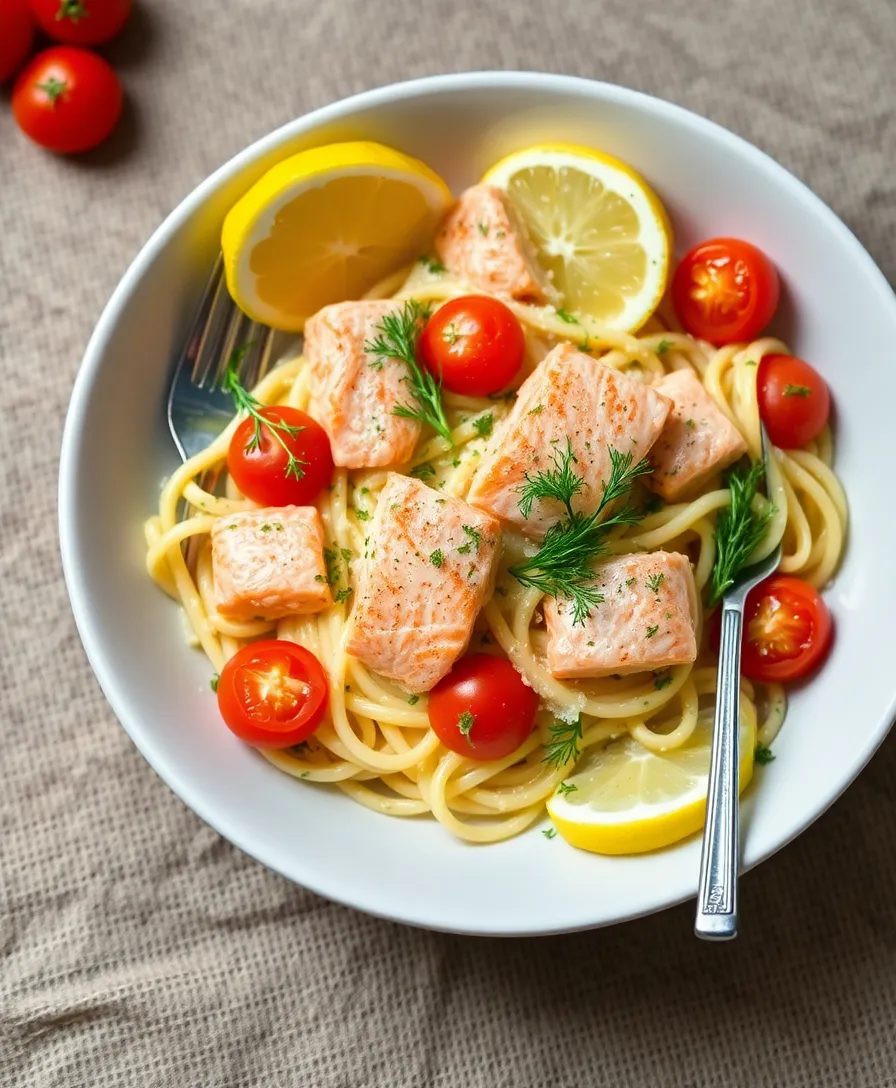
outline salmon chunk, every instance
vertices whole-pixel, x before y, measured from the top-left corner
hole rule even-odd
[[[378,326],[387,314],[398,308],[394,300],[345,302],[327,306],[310,318],[305,327],[305,355],[311,378],[312,413],[327,431],[335,465],[348,468],[378,467],[397,464],[409,460],[420,435],[420,423],[394,414],[395,406],[408,403],[407,366],[398,359],[380,359],[367,353],[364,345],[378,336]]]
[[[222,616],[235,620],[272,619],[320,611],[332,604],[323,554],[323,529],[318,511],[312,507],[286,506],[241,512],[216,519],[211,531],[213,573],[218,611]]]
[[[520,513],[520,490],[529,475],[552,468],[555,458],[566,450],[568,440],[576,459],[574,470],[585,482],[573,501],[574,510],[587,513],[596,509],[611,471],[610,448],[632,455],[632,464],[639,462],[658,438],[670,408],[670,402],[653,388],[608,367],[567,343],[555,347],[519,389],[518,397],[509,416],[495,432],[471,482],[468,500],[538,540],[565,512],[559,500],[536,500],[528,520]]]
[[[391,473],[379,498],[364,556],[359,565],[354,607],[351,614],[346,650],[373,670],[399,683],[410,693],[426,692],[446,674],[467,646],[476,616],[491,590],[500,534],[499,521],[456,498],[441,495],[418,480]]]
[[[714,473],[722,470],[747,452],[747,445],[739,431],[718,407],[697,376],[689,369],[681,369],[665,376],[652,387],[672,401],[672,407],[662,433],[648,455],[655,471],[647,483],[665,499],[672,500],[701,486]]]
[[[548,634],[547,661],[552,676],[561,679],[596,677],[657,669],[692,662],[696,659],[696,590],[690,562],[686,556],[676,553],[657,552],[619,556],[596,567],[593,585],[603,597],[603,601],[593,607],[583,624],[573,625],[573,606],[568,600],[548,598],[543,606]]]
[[[524,228],[506,195],[494,186],[481,184],[466,190],[446,214],[435,240],[436,253],[447,269],[474,288],[493,294],[518,300],[543,303],[552,295],[544,275],[539,268]]]

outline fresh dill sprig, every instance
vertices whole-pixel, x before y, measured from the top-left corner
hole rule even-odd
[[[573,517],[572,500],[585,485],[585,479],[574,470],[573,465],[578,463],[571,446],[571,442],[568,438],[566,451],[554,450],[553,468],[541,471],[533,475],[525,474],[525,483],[518,489],[520,494],[519,509],[524,518],[530,518],[534,501],[542,499],[554,499],[561,502],[565,506],[569,517]]]
[[[579,742],[583,737],[581,713],[574,721],[569,723],[558,719],[549,726],[550,740],[544,745],[545,751],[543,762],[551,764],[559,770],[577,761],[581,753]]]
[[[429,309],[414,299],[409,299],[400,310],[387,314],[376,328],[378,334],[374,340],[365,343],[365,351],[374,357],[370,365],[379,370],[387,359],[395,359],[404,363],[408,373],[402,380],[408,384],[415,404],[398,404],[393,409],[394,415],[419,421],[430,425],[453,446],[453,441],[441,398],[441,384],[429,371],[417,364],[416,347],[421,325],[429,316]]]
[[[293,439],[306,428],[287,424],[280,419],[271,419],[265,412],[265,407],[241,384],[238,374],[239,367],[243,359],[252,346],[251,340],[235,349],[229,359],[221,387],[232,396],[237,412],[245,412],[252,418],[254,425],[253,435],[246,447],[246,452],[252,452],[260,447],[262,439],[262,428],[266,429],[287,455],[286,477],[301,480],[305,475],[303,466],[309,463],[297,457],[288,446],[283,436]]]
[[[730,505],[719,514],[715,533],[716,557],[710,581],[709,604],[713,605],[720,600],[742,569],[748,565],[751,555],[760,542],[775,511],[771,505],[758,512],[753,509],[753,503],[764,469],[761,460],[751,464],[748,470],[736,469],[730,474],[728,481],[731,497]]]
[[[572,500],[584,485],[584,479],[573,469],[576,459],[568,441],[566,452],[555,454],[553,468],[527,477],[521,488],[520,510],[527,518],[536,499],[556,499],[566,507],[566,517],[549,528],[536,555],[525,562],[510,568],[510,572],[522,585],[540,590],[549,596],[566,598],[573,603],[573,625],[583,624],[593,607],[603,602],[603,595],[589,584],[593,576],[593,563],[605,550],[607,534],[616,527],[637,524],[643,513],[627,503],[609,516],[603,516],[615,502],[628,494],[637,478],[650,472],[651,468],[646,459],[633,465],[632,453],[622,454],[613,448],[609,450],[611,471],[598,506],[588,515],[573,511]]]

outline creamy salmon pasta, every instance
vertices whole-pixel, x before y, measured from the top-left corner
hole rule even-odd
[[[234,421],[172,475],[146,528],[149,573],[185,610],[194,641],[210,660],[221,723],[304,788],[334,788],[380,814],[436,818],[449,832],[474,843],[501,841],[540,821],[542,833],[599,853],[631,853],[664,847],[703,826],[716,675],[719,602],[742,570],[784,544],[779,572],[751,592],[744,621],[740,787],[769,759],[785,716],[787,685],[823,666],[834,624],[820,593],[838,569],[847,507],[834,471],[829,391],[819,371],[765,331],[778,305],[778,275],[772,262],[747,240],[711,238],[674,262],[671,227],[657,195],[628,166],[591,149],[558,145],[517,151],[455,200],[427,166],[375,144],[355,144],[305,151],[256,185],[231,212],[222,236],[229,289],[246,313],[303,335],[253,389],[243,383],[238,345],[222,383],[234,398]],[[773,443],[767,479],[761,456],[761,422]]]

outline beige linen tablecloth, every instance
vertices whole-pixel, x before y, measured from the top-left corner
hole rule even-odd
[[[561,938],[499,941],[433,935],[378,921],[331,904],[266,871],[204,826],[149,769],[113,718],[88,668],[70,616],[57,551],[55,491],[60,434],[73,377],[91,328],[120,275],[160,219],[213,168],[269,129],[321,104],[374,85],[433,72],[493,67],[543,69],[615,81],[673,100],[728,126],[759,145],[801,177],[846,220],[892,280],[896,279],[896,5],[893,0],[568,0],[564,3],[455,0],[141,0],[127,36],[108,50],[121,69],[130,102],[127,124],[111,146],[75,163],[46,156],[19,136],[0,95],[0,595],[0,1083],[4,1086],[431,1086],[862,1086],[896,1084],[896,742],[891,737],[847,795],[802,838],[743,880],[744,936],[731,946],[706,947],[692,939],[690,905],[613,929]]]

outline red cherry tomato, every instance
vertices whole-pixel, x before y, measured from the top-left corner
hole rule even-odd
[[[830,410],[830,395],[826,382],[811,365],[796,357],[780,354],[763,356],[758,369],[757,390],[760,413],[772,442],[780,448],[789,449],[802,447],[816,438],[828,422]]]
[[[317,729],[326,709],[329,692],[327,677],[318,659],[305,648],[285,640],[265,640],[247,644],[225,664],[218,681],[217,694],[221,716],[233,733],[248,744],[265,748],[286,748],[306,740]]]
[[[26,0],[0,0],[0,84],[14,75],[27,58],[33,45],[35,30],[34,21]]]
[[[472,396],[484,396],[499,392],[509,385],[522,367],[525,349],[525,337],[519,321],[505,304],[494,298],[471,295],[447,301],[427,322],[420,337],[419,348],[423,363],[452,392]]]
[[[500,759],[517,750],[532,732],[539,699],[507,659],[485,654],[473,654],[461,659],[430,693],[429,714],[431,726],[443,744],[451,750],[472,760],[486,761]]]
[[[38,54],[18,77],[14,86],[12,100],[13,113],[21,130],[39,145],[58,153],[69,154],[86,151],[103,142],[113,130],[121,114],[123,99],[121,85],[109,64],[99,56],[86,50],[68,46],[58,46]]]
[[[132,0],[28,0],[35,18],[46,34],[56,41],[71,45],[94,46],[107,42],[121,30],[129,18],[132,7]]]
[[[290,428],[293,434],[281,427],[272,428],[260,423],[260,438],[256,444],[256,424],[253,416],[247,416],[235,431],[230,443],[227,461],[230,474],[239,490],[249,499],[264,506],[310,505],[331,481],[334,467],[328,436],[318,422],[298,409],[278,406],[259,409],[263,420]],[[290,453],[296,461],[294,468],[290,468]]]
[[[751,680],[762,682],[786,682],[801,679],[818,667],[829,652],[833,635],[833,625],[829,610],[821,597],[808,583],[790,576],[775,575],[761,583],[749,593],[745,607],[742,652],[742,672]],[[720,609],[713,618],[712,639],[714,646],[719,647]]]
[[[774,315],[779,299],[779,281],[774,265],[756,246],[738,239],[719,238],[701,243],[686,254],[677,267],[672,281],[672,297],[677,316],[688,333],[719,346],[735,342],[756,339]]]

